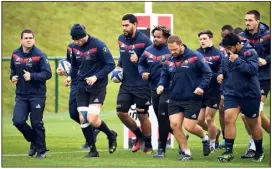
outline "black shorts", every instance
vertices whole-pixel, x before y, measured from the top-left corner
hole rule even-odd
[[[268,94],[270,90],[271,86],[270,86],[271,84],[270,80],[261,80],[259,81],[260,83],[261,94],[267,97]]]
[[[224,96],[224,109],[226,110],[232,108],[240,108],[241,111],[246,117],[251,118],[257,118],[259,115],[259,108],[260,106],[261,98],[255,98],[249,99],[239,98],[231,96]]]
[[[207,96],[205,96],[205,93],[202,99],[202,108],[206,108],[207,107],[212,108],[218,110],[219,108],[221,97],[219,92],[217,95]]]
[[[78,108],[79,107],[87,107],[91,104],[103,104],[104,101],[106,96],[106,88],[102,88],[101,90],[95,90],[79,88],[77,91],[76,98]]]
[[[117,112],[122,112],[126,113],[129,111],[131,104],[132,106],[135,102],[136,104],[136,108],[141,109],[145,109],[145,113],[148,113],[149,106],[151,105],[151,89],[149,85],[148,86],[138,87],[129,87],[122,85],[121,85],[118,93],[117,100],[117,106],[116,108]]]
[[[168,110],[169,116],[175,114],[182,112],[183,113],[185,118],[196,120],[198,119],[198,117],[202,104],[202,100],[194,99],[196,100],[176,100],[170,99],[169,102],[168,106]]]

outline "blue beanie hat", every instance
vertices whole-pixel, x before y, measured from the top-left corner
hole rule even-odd
[[[70,34],[73,40],[78,40],[85,37],[87,34],[84,26],[79,24],[74,24],[72,28],[71,29]]]

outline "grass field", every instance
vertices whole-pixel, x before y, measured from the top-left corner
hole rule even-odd
[[[247,146],[247,137],[246,132],[239,118],[237,122],[237,139],[235,142],[235,159],[232,163],[224,164],[217,162],[217,156],[223,151],[221,150],[204,158],[202,155],[202,146],[200,140],[194,136],[190,135],[189,143],[194,159],[192,162],[184,162],[176,161],[177,155],[176,148],[172,150],[167,150],[166,159],[154,159],[151,155],[147,155],[142,152],[133,153],[123,149],[123,127],[120,122],[115,113],[116,97],[119,85],[109,82],[105,104],[102,110],[101,117],[107,122],[110,127],[118,132],[118,150],[113,154],[109,154],[107,150],[107,142],[106,137],[102,132],[99,136],[97,146],[100,150],[100,157],[93,159],[83,159],[82,157],[87,152],[79,149],[84,141],[80,128],[69,118],[68,111],[68,102],[69,88],[64,87],[63,82],[64,78],[59,78],[59,113],[54,114],[54,104],[55,100],[54,91],[55,75],[54,62],[50,62],[52,70],[53,76],[47,83],[47,98],[44,118],[47,136],[46,139],[49,150],[47,159],[34,159],[27,156],[28,144],[23,137],[11,123],[14,100],[14,93],[15,87],[9,82],[9,62],[5,60],[2,64],[1,76],[2,80],[2,96],[1,100],[2,106],[2,167],[124,167],[240,167],[270,167],[270,161],[271,157],[270,152],[270,138],[268,134],[264,133],[264,144],[266,155],[266,159],[261,163],[254,163],[247,160],[241,160],[240,156],[245,150]],[[9,56],[13,50],[19,46],[20,32],[27,27],[33,29],[36,38],[37,46],[43,50],[48,56],[64,56],[66,51],[66,47],[70,40],[69,31],[72,24],[77,23],[85,24],[88,32],[106,43],[114,56],[119,56],[117,40],[118,35],[122,33],[121,26],[121,17],[126,13],[144,13],[144,2],[2,2],[2,50],[1,57]],[[270,2],[259,2],[254,1],[250,2],[153,2],[153,13],[172,13],[174,17],[174,31],[190,48],[195,49],[199,47],[197,34],[200,30],[209,29],[214,32],[214,43],[217,47],[220,40],[220,29],[225,24],[230,24],[244,28],[244,14],[251,9],[256,9],[260,11],[262,21],[270,26]],[[270,104],[265,107],[266,114],[270,119]],[[267,102],[270,103],[270,94]]]
[[[113,154],[109,154],[107,148],[107,141],[106,136],[101,132],[98,137],[97,147],[100,151],[100,158],[89,159],[81,158],[88,152],[78,148],[83,144],[84,140],[79,126],[70,119],[67,113],[49,114],[45,114],[44,118],[46,130],[46,137],[47,145],[50,150],[46,159],[35,159],[27,156],[29,144],[25,141],[23,137],[16,128],[12,126],[11,115],[4,115],[2,118],[2,167],[180,167],[247,167],[270,167],[270,161],[271,157],[270,152],[270,142],[269,135],[264,132],[264,144],[266,156],[265,160],[261,163],[255,163],[248,160],[244,160],[240,159],[240,155],[244,152],[247,146],[247,135],[240,118],[238,118],[237,125],[237,137],[234,148],[235,158],[233,162],[225,164],[219,163],[217,160],[217,156],[224,151],[223,150],[219,150],[215,153],[207,157],[202,156],[202,145],[199,138],[198,138],[190,134],[189,145],[191,149],[194,160],[190,162],[175,161],[178,155],[175,147],[173,150],[168,149],[166,153],[167,158],[161,159],[154,159],[152,156],[155,152],[151,155],[147,155],[142,152],[133,153],[128,150],[123,150],[123,127],[117,117],[115,112],[113,110],[101,113],[101,118],[105,120],[109,127],[117,131],[118,133],[118,146],[117,151]],[[270,107],[265,107],[268,117],[270,117]]]

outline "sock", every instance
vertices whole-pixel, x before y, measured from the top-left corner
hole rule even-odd
[[[151,140],[151,136],[143,136],[143,139],[145,143],[145,147],[152,147]]]
[[[202,137],[202,141],[208,141],[209,139],[208,135],[205,135],[203,139]]]
[[[250,144],[249,149],[251,149],[255,151],[256,151],[256,148],[255,143],[252,137],[252,135],[250,135],[249,138],[249,146]]]
[[[95,144],[93,138],[93,131],[94,131],[92,126],[90,124],[88,127],[84,128],[82,128],[82,133],[83,131],[84,136],[89,147],[92,146],[96,147],[95,146]]]
[[[106,124],[106,123],[103,122],[105,121],[101,121],[101,124],[98,128],[99,130],[105,133],[108,137],[108,138],[112,138],[113,136],[113,134]]]
[[[222,132],[223,139],[225,139],[225,134],[223,129]]]
[[[262,139],[260,140],[254,140],[254,141],[256,148],[256,153],[262,153],[263,151],[262,142],[264,141]]]
[[[191,155],[190,149],[188,149],[184,151],[185,154],[190,155]]]
[[[158,121],[159,127],[159,140],[162,144],[163,143],[161,148],[165,149],[166,144],[168,136],[170,126],[169,125],[169,117],[165,115],[162,115],[162,113],[160,113],[158,119],[159,117]]]
[[[210,140],[210,148],[214,148],[215,150],[215,141],[217,140],[213,139],[215,140]]]
[[[163,149],[164,153],[165,152],[166,146],[166,142],[159,142],[159,147],[157,147]]]
[[[142,138],[142,133],[139,127],[136,128],[136,129],[132,131],[135,135],[137,138]]]
[[[234,139],[229,139],[225,138],[226,150],[227,151],[232,153],[233,151],[233,149]]]

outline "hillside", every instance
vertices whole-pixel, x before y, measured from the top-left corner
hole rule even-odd
[[[19,46],[20,34],[24,28],[30,28],[35,32],[36,42],[37,46],[47,53],[48,56],[64,56],[67,44],[71,41],[69,33],[71,26],[75,23],[80,23],[86,26],[88,32],[106,43],[114,56],[118,56],[117,39],[118,35],[122,33],[121,26],[121,17],[126,13],[144,13],[144,2],[2,2],[2,56],[9,56],[13,50]],[[230,24],[236,27],[238,26],[244,28],[244,16],[247,11],[251,9],[256,9],[260,11],[261,15],[261,21],[270,25],[270,2],[255,2],[250,2],[153,2],[153,13],[172,13],[174,16],[174,33],[181,36],[182,40],[190,47],[194,49],[198,48],[198,41],[197,34],[200,30],[209,29],[214,32],[214,40],[216,47],[220,40],[220,29],[225,24]],[[5,61],[2,65],[2,111],[11,113],[14,102],[14,87],[9,80],[9,62]],[[63,78],[60,78],[59,112],[67,112],[68,94],[68,89],[63,87]],[[115,110],[115,101],[118,85],[110,83],[107,97],[105,110]],[[54,81],[55,75],[48,83],[48,94],[46,112],[54,112]],[[55,70],[54,62],[51,63],[53,73]]]

